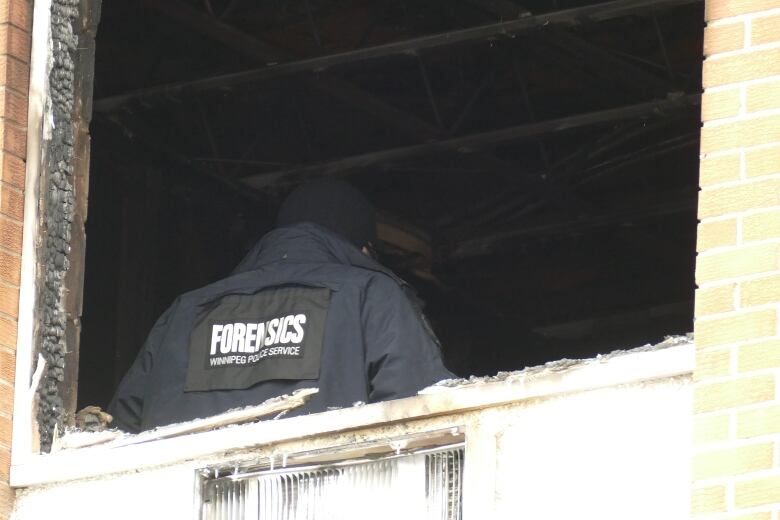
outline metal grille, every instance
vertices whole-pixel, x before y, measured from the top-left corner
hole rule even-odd
[[[388,519],[460,520],[462,507],[462,484],[464,461],[462,446],[448,449],[390,457],[375,461],[349,462],[334,465],[232,474],[228,476],[206,480],[203,485],[202,520],[338,520]]]

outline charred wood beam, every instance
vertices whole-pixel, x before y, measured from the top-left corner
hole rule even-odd
[[[588,229],[604,227],[628,222],[684,213],[696,213],[696,201],[695,192],[689,197],[683,200],[669,201],[639,208],[583,218],[576,218],[535,226],[519,227],[464,241],[445,249],[444,256],[451,258],[465,258],[479,256],[492,253],[503,243],[536,237],[547,237],[581,232]]]
[[[621,172],[627,167],[652,160],[681,150],[698,146],[700,136],[696,133],[678,136],[650,146],[624,154],[614,160],[577,172],[578,178],[575,182],[565,185],[568,190],[572,186],[581,186],[595,181],[603,177],[617,172]],[[549,190],[545,193],[528,189],[524,194],[527,205],[523,206],[522,203],[508,204],[504,207],[504,215],[501,219],[501,224],[505,226],[518,225],[523,219],[527,217],[529,212],[543,207],[551,201]],[[639,182],[646,182],[649,173],[637,176],[633,170],[622,174],[631,176]],[[506,214],[514,208],[521,208],[513,214]],[[471,227],[472,231],[479,228],[479,225]],[[584,213],[592,213],[591,210]]]
[[[581,172],[581,177],[576,184],[581,185],[589,184],[605,176],[633,165],[684,149],[700,145],[700,136],[698,131],[677,136],[619,156],[586,169]]]
[[[188,5],[178,0],[143,0],[144,4],[156,10],[241,54],[268,66],[281,62],[295,60],[296,56],[263,41]],[[303,80],[310,86],[326,93],[347,105],[351,106],[380,120],[418,141],[430,140],[439,134],[438,129],[419,118],[387,103],[353,84],[328,74],[321,74],[316,77],[307,77]],[[129,101],[147,98],[145,94],[138,92],[99,100],[94,103],[94,111],[99,112],[110,112],[123,106]],[[177,92],[176,88],[170,90],[166,86],[150,89],[152,97],[169,95]],[[208,90],[212,88],[221,88],[229,85],[206,81],[210,85],[205,88],[195,87],[192,91]],[[183,90],[190,91],[185,85]]]
[[[322,91],[343,103],[371,116],[389,125],[413,140],[419,142],[427,142],[441,136],[442,129],[414,115],[387,103],[374,95],[351,83],[323,72],[316,77],[305,77],[304,81],[311,87]],[[274,47],[177,0],[142,0],[148,5],[195,30],[200,32],[251,58],[262,62],[291,60],[295,58],[285,51]],[[483,165],[499,172],[509,169],[507,164],[491,155],[487,154],[478,158]],[[100,111],[102,107],[98,106],[95,110]],[[101,106],[105,109],[110,103]]]
[[[647,134],[673,122],[672,117],[651,121],[641,120],[633,122],[633,129],[624,124],[618,124],[609,132],[604,133],[597,140],[589,142],[579,147],[578,151],[553,164],[547,180],[558,190],[571,190],[575,187],[588,182],[582,178],[586,173],[593,173],[593,168],[587,165],[594,160],[642,135]],[[556,195],[555,191],[547,188],[521,186],[516,189],[507,191],[492,199],[481,203],[472,209],[469,218],[460,216],[441,225],[442,228],[456,220],[463,221],[458,227],[450,230],[449,235],[456,236],[473,233],[486,226],[494,226],[500,223],[516,222],[520,219],[546,206],[552,196]],[[630,156],[632,161],[646,160],[643,149],[633,151],[626,155]],[[656,149],[659,154],[671,152],[675,146],[663,141]],[[601,175],[599,171],[593,175]]]
[[[239,36],[237,28],[224,29],[224,24],[205,15],[214,27],[204,27],[204,22],[191,13],[192,7],[175,2],[159,0],[144,0],[147,4],[163,11],[180,20],[203,29],[208,34],[218,32],[219,40],[240,51],[249,50],[268,62],[267,66],[257,69],[205,78],[168,84],[101,99],[94,104],[96,112],[114,110],[129,102],[157,96],[167,96],[223,88],[228,86],[280,77],[300,72],[326,69],[330,67],[388,56],[409,54],[424,49],[439,48],[477,40],[488,40],[503,36],[509,38],[525,30],[550,25],[571,26],[657,11],[659,9],[700,2],[703,0],[617,0],[574,8],[492,24],[432,35],[329,55],[290,61],[278,65],[273,63],[287,60],[286,53],[268,54],[268,44],[262,44],[257,48],[251,45],[245,49],[242,45],[248,35]],[[189,13],[185,18],[179,11]],[[235,41],[231,41],[232,35],[236,37]]]
[[[575,34],[558,29],[549,32],[545,31],[536,35],[549,45],[560,47],[568,47],[576,53],[591,53],[591,63],[599,63],[601,70],[607,69],[609,79],[615,79],[615,68],[622,70],[623,74],[618,75],[631,89],[646,88],[646,84],[663,89],[668,89],[668,85],[657,76],[623,58],[590,43]],[[472,0],[468,3],[477,5],[498,18],[505,19],[527,16],[531,14],[528,10],[509,0]],[[569,57],[573,66],[586,63],[582,56],[575,60]],[[657,32],[660,36],[660,28],[656,17],[653,13],[652,17]]]
[[[545,204],[542,190],[528,190],[526,186],[519,186],[513,189],[503,191],[493,197],[487,198],[468,208],[467,212],[450,214],[437,220],[437,227],[444,228],[458,224],[458,233],[473,231],[490,224],[510,211],[517,211],[518,206],[523,208],[518,217],[535,210]],[[602,156],[609,151],[626,143],[637,137],[670,122],[669,118],[648,123],[641,120],[614,125],[613,129],[578,147],[576,151],[560,158],[550,165],[550,169],[547,173],[549,180],[559,185],[570,177],[571,172],[581,172],[589,162]],[[539,171],[534,175],[544,175],[545,171]]]
[[[296,182],[309,177],[332,175],[345,175],[358,170],[384,163],[403,160],[419,156],[456,151],[463,153],[468,153],[491,148],[504,143],[592,125],[634,118],[646,118],[661,117],[668,113],[699,105],[701,96],[698,94],[675,96],[664,100],[658,100],[517,126],[498,130],[387,150],[374,152],[262,174],[249,176],[240,180],[245,184],[256,189],[283,182]]]

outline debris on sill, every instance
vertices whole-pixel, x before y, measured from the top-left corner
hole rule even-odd
[[[98,406],[87,406],[76,413],[75,420],[76,429],[85,432],[99,432],[107,429],[108,425],[113,421],[113,417],[109,414],[105,412]]]
[[[55,434],[50,453],[55,453],[62,450],[74,449],[103,444],[121,438],[127,434],[115,429],[99,431],[84,431],[76,429],[66,429],[65,433],[61,437]]]
[[[349,407],[337,406],[328,406],[327,408],[326,406],[326,411],[330,411],[341,410]],[[366,402],[362,401],[357,401],[351,404],[351,408],[360,407],[366,405]]]
[[[275,414],[274,419],[278,418],[288,411],[303,405],[317,392],[318,388],[304,388],[287,395],[278,396],[267,400],[260,405],[233,409],[218,415],[164,426],[136,434],[130,434],[114,429],[108,429],[100,431],[91,431],[81,428],[68,429],[62,436],[58,436],[52,446],[51,453],[58,451],[99,445],[110,448],[143,443],[182,435],[222,428],[255,421],[267,415]],[[108,415],[97,407],[89,407],[82,410],[84,419],[92,425],[96,419],[106,418],[98,414]]]
[[[110,416],[97,407],[88,407],[80,412],[81,417],[77,417],[77,428],[69,429],[61,436],[56,436],[51,452],[100,445],[109,448],[131,445],[256,421],[261,417],[275,414],[271,420],[280,419],[290,410],[305,404],[312,395],[319,391],[315,388],[299,389],[290,395],[274,397],[257,406],[234,409],[215,416],[165,426],[135,434],[128,434],[115,429],[100,429],[99,424]],[[693,338],[690,334],[685,336],[670,336],[660,343],[653,345],[647,345],[628,350],[616,350],[609,353],[586,359],[562,359],[516,371],[504,371],[492,376],[451,379],[443,380],[418,392],[420,394],[434,394],[452,389],[505,381],[565,371],[577,367],[606,362],[612,359],[629,354],[661,350],[671,347],[693,343]],[[364,407],[365,403],[359,401],[352,404],[352,407]],[[329,407],[328,410],[342,409],[340,407]]]
[[[547,373],[561,372],[573,368],[598,363],[603,363],[620,356],[637,353],[661,350],[671,347],[693,343],[693,334],[689,334],[682,336],[668,336],[660,343],[652,345],[649,344],[628,350],[615,350],[606,354],[599,354],[595,357],[583,359],[569,359],[565,358],[516,371],[503,371],[491,376],[448,379],[440,381],[418,392],[421,395],[437,393],[453,388],[461,388],[470,386],[504,381],[531,376],[537,376]]]

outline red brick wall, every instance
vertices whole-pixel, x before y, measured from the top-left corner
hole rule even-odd
[[[13,492],[8,485],[11,441],[11,423],[13,411],[13,392],[15,365],[16,325],[18,310],[22,237],[23,203],[25,176],[26,136],[30,47],[30,36],[32,17],[32,3],[27,0],[0,0],[0,141],[2,145],[0,152],[0,518],[8,518],[13,502]]]

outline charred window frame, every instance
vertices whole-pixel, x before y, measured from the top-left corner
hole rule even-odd
[[[78,354],[83,288],[85,245],[84,223],[86,219],[90,148],[89,124],[91,119],[95,40],[101,5],[100,0],[35,0],[34,7],[28,128],[28,150],[19,328],[17,354],[13,459],[18,460],[38,451],[48,451],[56,429],[62,432],[68,417],[73,417],[76,405]]]
[[[46,0],[36,2],[36,15],[48,4],[49,17],[45,28],[51,28],[51,58],[45,49],[38,49],[39,58],[51,63],[36,91],[31,88],[31,106],[33,95],[41,106],[38,120],[30,119],[30,136],[40,136],[36,146],[28,146],[28,150],[41,152],[39,157],[30,156],[28,178],[37,182],[37,190],[27,190],[37,197],[25,213],[25,240],[36,261],[32,270],[27,265],[23,286],[22,302],[31,309],[27,318],[20,318],[20,347],[18,351],[17,412],[33,401],[30,385],[35,367],[43,367],[39,373],[38,410],[28,418],[14,422],[32,438],[36,428],[40,433],[40,444],[44,451],[51,442],[55,426],[61,431],[66,417],[75,413],[78,372],[78,348],[83,289],[84,261],[84,222],[86,218],[89,159],[89,124],[92,108],[91,97],[94,60],[94,39],[100,14],[100,0]],[[681,105],[696,105],[698,96],[687,96],[628,108],[643,113],[653,113]],[[478,143],[456,140],[447,145],[468,147]],[[30,239],[27,222],[28,215],[36,231]],[[554,125],[575,124],[575,121],[552,121]],[[37,441],[31,441],[30,451],[37,451]],[[290,174],[306,174],[308,170],[302,168]],[[437,143],[419,144],[433,150]],[[46,365],[37,363],[39,353]],[[473,246],[478,249],[483,245],[478,241]]]

